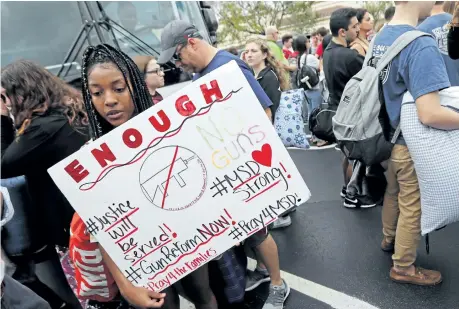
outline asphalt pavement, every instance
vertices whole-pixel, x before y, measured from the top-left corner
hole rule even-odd
[[[279,249],[281,269],[286,276],[291,274],[306,280],[293,280],[292,284],[297,290],[293,290],[285,305],[286,309],[358,308],[405,309],[428,309],[432,308],[451,309],[459,309],[459,224],[454,224],[430,235],[430,254],[426,254],[424,237],[419,245],[417,262],[421,267],[436,269],[442,272],[444,279],[440,285],[433,287],[422,287],[395,283],[390,280],[391,255],[380,250],[380,244],[382,235],[381,212],[380,206],[369,209],[348,209],[343,207],[339,193],[343,183],[340,160],[341,154],[334,149],[314,150],[288,150],[312,193],[311,199],[292,214],[292,225],[284,229],[272,231]],[[268,292],[268,282],[247,295],[247,309],[261,309]]]
[[[394,283],[388,278],[391,265],[391,255],[380,250],[381,233],[381,207],[366,209],[348,209],[343,207],[339,193],[342,187],[341,154],[333,148],[317,150],[288,150],[312,193],[311,199],[299,207],[292,215],[292,225],[284,229],[272,231],[279,249],[281,273],[293,289],[285,305],[285,309],[326,309],[330,308],[345,309],[459,309],[459,224],[454,224],[430,235],[430,255],[425,254],[424,238],[418,250],[418,262],[420,266],[441,270],[444,277],[442,284],[434,287],[421,287]],[[269,285],[265,283],[253,291],[247,293],[245,309],[261,309],[267,296]],[[193,308],[184,299],[182,309]]]

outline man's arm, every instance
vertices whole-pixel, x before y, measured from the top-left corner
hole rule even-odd
[[[438,91],[432,92],[425,95],[421,96],[415,100],[417,109],[418,116],[421,122],[425,125],[435,128],[445,130],[454,130],[459,129],[459,113],[441,105]]]
[[[442,89],[450,87],[450,83],[445,64],[435,41],[432,38],[422,37],[413,42],[418,52],[412,52],[407,59],[407,65],[399,71],[409,91],[415,100],[419,119],[425,125],[439,129],[448,130],[459,129],[459,113],[453,111],[441,105],[438,91]]]

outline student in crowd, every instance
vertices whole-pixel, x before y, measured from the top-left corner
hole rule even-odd
[[[287,34],[282,37],[282,42],[283,46],[282,50],[285,58],[288,60],[295,57],[295,53],[293,49],[293,37],[291,34]]]
[[[320,66],[320,62],[314,55],[310,54],[311,45],[310,40],[306,37],[301,35],[296,38],[295,42],[295,46],[300,57],[299,60],[299,69],[306,65],[314,69],[319,73]],[[321,105],[323,99],[321,94],[320,87],[320,83],[310,89],[305,91],[308,107],[308,113],[302,117],[307,117],[306,120],[308,120],[310,115],[312,111]],[[312,136],[311,141],[312,145],[317,145],[318,142],[314,136]]]
[[[448,26],[450,27],[447,38],[447,42],[448,54],[450,58],[455,60],[459,58],[459,2],[456,2],[453,18],[450,25]]]
[[[277,44],[277,40],[279,39],[279,32],[275,26],[268,26],[266,29],[266,39],[271,52],[278,61],[283,65],[285,70],[288,72],[294,72],[296,69],[296,65],[291,65],[288,61],[284,55],[282,48]]]
[[[75,296],[69,287],[55,250],[55,246],[68,247],[69,232],[70,224],[74,211],[66,199],[54,183],[47,171],[51,167],[76,151],[88,140],[87,127],[88,119],[79,93],[43,68],[30,61],[20,60],[6,66],[1,72],[2,98],[8,102],[12,117],[7,109],[2,109],[1,124],[1,149],[2,153],[1,164],[2,178],[9,178],[24,175],[27,180],[31,199],[37,209],[38,216],[32,219],[40,223],[41,228],[34,231],[34,238],[40,241],[40,246],[44,248],[41,253],[47,265],[51,266],[56,284],[64,287],[65,299],[68,305],[78,308],[79,304]]]
[[[126,55],[108,45],[99,45],[95,47],[88,47],[83,57],[82,73],[83,81],[83,95],[92,131],[93,138],[97,139],[152,106],[152,98],[146,87],[143,76],[133,61]],[[132,306],[159,308],[164,304],[166,308],[179,308],[179,302],[178,295],[174,287],[167,288],[164,294],[156,293],[140,287],[136,287],[129,282],[103,248],[99,245],[105,263],[113,276],[122,295]],[[180,281],[188,295],[198,309],[217,309],[217,304],[209,284],[208,268],[206,264],[187,276]]]
[[[387,186],[382,213],[383,231],[384,236],[381,245],[382,250],[389,252],[395,250],[392,257],[393,265],[390,271],[390,278],[396,282],[420,285],[436,285],[442,281],[442,275],[437,271],[424,269],[416,266],[416,252],[421,236],[420,226],[421,214],[421,206],[419,186],[414,164],[403,138],[403,133],[397,140],[388,163],[387,176]],[[445,66],[436,42],[430,37],[423,36],[417,39],[408,45],[390,64],[381,77],[383,81],[382,89],[385,100],[385,106],[394,132],[400,121],[401,106],[404,93],[408,90],[415,100],[419,119],[424,125],[443,130],[459,129],[459,114],[447,108],[440,105],[439,91],[450,86],[449,80]],[[379,59],[397,38],[408,31],[415,30],[419,18],[427,17],[430,13],[433,2],[395,1],[396,9],[393,20],[377,35],[373,52],[374,58]]]
[[[271,53],[265,40],[261,39],[251,39],[246,42],[245,57],[246,61],[252,69],[254,71],[255,77],[273,104],[271,107],[272,114],[274,120],[276,110],[279,107],[281,92],[289,89],[289,81],[285,79],[284,69]]]
[[[349,44],[356,40],[359,30],[359,23],[357,17],[357,10],[350,8],[342,8],[333,12],[330,19],[330,27],[333,38],[324,52],[323,66],[329,92],[329,108],[337,110],[343,91],[348,81],[362,69],[364,57],[358,54],[356,50],[352,50],[348,48]],[[344,185],[340,195],[346,199],[347,192],[346,188],[352,174],[352,166],[344,155],[343,158],[343,165]],[[344,200],[349,205],[359,203],[356,199],[349,198]]]
[[[311,33],[310,37],[311,47],[309,52],[313,55],[316,55],[317,49],[320,43],[319,43],[317,31],[315,31]]]
[[[145,83],[152,98],[153,104],[156,104],[163,100],[162,95],[156,90],[159,88],[164,87],[165,82],[164,79],[165,74],[163,68],[158,64],[156,59],[152,56],[138,56],[133,58],[134,61],[145,78]]]
[[[369,42],[367,39],[368,34],[373,30],[373,20],[369,12],[365,9],[357,9],[357,19],[360,25],[358,35],[356,39],[350,44],[350,48],[356,50],[361,56],[365,57],[369,47]]]
[[[161,45],[162,51],[158,61],[161,64],[175,58],[175,64],[186,71],[195,72],[194,80],[204,76],[223,65],[233,60],[236,61],[270,120],[272,121],[271,101],[254,77],[249,67],[239,58],[223,50],[218,50],[207,43],[199,33],[195,26],[185,21],[174,20],[167,25],[162,32]],[[260,256],[267,268],[261,275],[261,280],[268,281],[267,274],[269,273],[271,283],[268,297],[263,308],[266,309],[282,309],[284,301],[288,297],[290,290],[286,282],[280,277],[279,258],[276,244],[272,236],[267,233],[263,235],[257,235],[257,239],[252,241],[251,247],[256,248],[257,256]]]
[[[419,30],[432,34],[436,41],[441,54],[445,62],[451,86],[459,86],[459,60],[454,60],[450,58],[448,54],[447,39],[448,34],[449,30],[448,27],[453,17],[451,14],[444,12],[443,7],[444,1],[436,1],[434,6],[431,12],[431,16],[424,20],[418,27]]]
[[[329,34],[329,30],[324,27],[320,27],[317,31],[319,44],[315,55],[318,59],[322,59],[324,51],[323,42],[324,37],[328,35]]]

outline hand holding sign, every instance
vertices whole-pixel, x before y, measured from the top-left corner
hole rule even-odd
[[[96,236],[126,278],[136,286],[142,286],[154,291],[161,291],[274,221],[284,212],[309,198],[310,193],[289,155],[266,116],[250,86],[236,63],[232,62],[214,71],[115,129],[50,169],[50,175],[85,222],[89,232]],[[129,289],[126,293],[135,297],[136,289]]]

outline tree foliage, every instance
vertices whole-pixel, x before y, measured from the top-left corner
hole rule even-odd
[[[363,7],[374,17],[374,24],[375,26],[384,19],[384,14],[385,10],[391,6],[393,6],[393,2],[391,1],[366,1]]]
[[[302,2],[286,1],[233,1],[229,2],[221,2],[215,6],[219,22],[218,40],[222,41],[226,39],[237,42],[242,41],[250,36],[263,34],[266,27],[270,25],[275,25],[279,30],[284,26],[296,32],[303,32],[313,27],[318,17],[317,13],[312,11],[312,2],[300,1]]]

